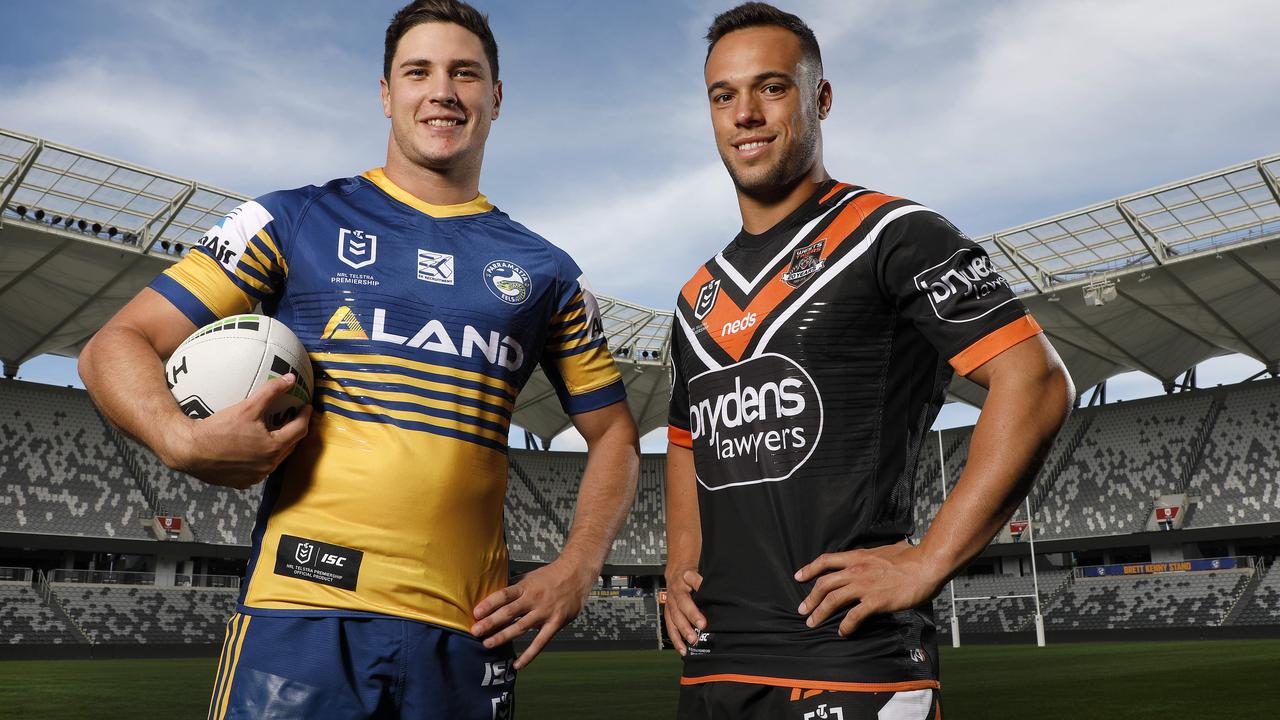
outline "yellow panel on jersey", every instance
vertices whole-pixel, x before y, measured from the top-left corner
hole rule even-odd
[[[379,188],[396,200],[435,218],[457,217],[484,213],[495,209],[483,194],[479,194],[473,199],[467,202],[450,205],[436,205],[422,201],[389,180],[381,167],[364,172],[362,176],[371,181]]]
[[[353,420],[331,412],[315,413],[311,431],[288,461],[248,584],[244,604],[255,608],[289,610],[352,608],[353,592],[340,586],[292,576],[278,564],[301,553],[318,553],[322,562],[328,545],[357,550],[331,552],[358,564],[359,609],[416,619],[466,631],[473,622],[473,604],[506,583],[506,549],[500,532],[506,483],[506,458],[503,452],[426,433],[408,432],[392,425]],[[373,492],[349,478],[384,478]],[[410,528],[430,529],[426,532],[405,533]]]

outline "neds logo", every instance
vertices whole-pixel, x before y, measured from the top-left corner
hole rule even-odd
[[[766,354],[727,367],[703,373],[690,380],[690,426],[699,483],[711,490],[787,479],[807,461],[820,439],[823,419],[822,401],[812,378],[799,365],[782,355]]]
[[[742,331],[754,326],[758,316],[753,312],[742,318],[722,325],[721,337]]]
[[[974,246],[960,249],[942,262],[929,268],[915,276],[914,283],[917,288],[926,292],[937,317],[947,322],[962,323],[978,319],[1014,299],[1005,280],[991,266],[990,259],[981,248]],[[1001,295],[990,296],[1003,288],[1005,292]]]

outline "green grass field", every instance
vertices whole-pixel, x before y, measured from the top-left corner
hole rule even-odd
[[[1267,718],[1280,716],[1280,640],[1110,644],[1064,644],[1041,649],[1026,646],[943,648],[944,717],[948,720],[1015,719],[1054,720]],[[102,720],[132,717],[203,718],[214,669],[214,660],[0,661],[0,717],[28,720]],[[520,720],[567,720],[608,717],[612,720],[671,718],[674,714],[680,660],[673,652],[635,651],[631,652],[566,652],[545,654],[520,676],[517,709]]]

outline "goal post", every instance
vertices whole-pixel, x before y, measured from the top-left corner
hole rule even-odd
[[[1025,498],[1027,526],[1025,530],[1028,534],[1033,584],[1033,594],[1017,594],[965,597],[956,597],[954,577],[948,583],[951,602],[950,625],[953,649],[961,647],[960,623],[957,611],[957,602],[972,602],[1031,597],[1034,598],[1034,625],[1036,633],[1036,643],[1038,647],[1045,647],[1046,643],[1039,588],[1034,541],[1034,525],[1029,496]],[[947,475],[942,434],[942,430],[938,430],[937,435],[940,484],[944,503],[947,497]]]

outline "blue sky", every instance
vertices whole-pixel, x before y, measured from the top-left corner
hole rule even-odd
[[[1278,151],[1280,51],[1280,3],[1242,0],[1225,4],[1109,1],[956,3],[955,2],[782,2],[814,26],[835,91],[834,111],[824,126],[827,167],[835,177],[923,201],[975,236]],[[382,164],[388,126],[377,103],[383,31],[400,2],[64,2],[0,4],[6,34],[0,55],[0,125],[247,194],[315,183]],[[728,241],[739,226],[731,186],[714,152],[701,79],[705,25],[727,2],[623,2],[476,2],[492,16],[505,88],[504,112],[491,134],[481,188],[499,207],[573,253],[599,292],[665,308],[694,267]],[[1201,371],[1201,383],[1238,381],[1252,372],[1250,361],[1238,358]],[[70,382],[66,361],[31,361],[21,374],[30,379]],[[1155,382],[1132,376],[1112,384],[1112,396],[1148,394]],[[972,421],[973,412],[952,409],[946,422]]]

